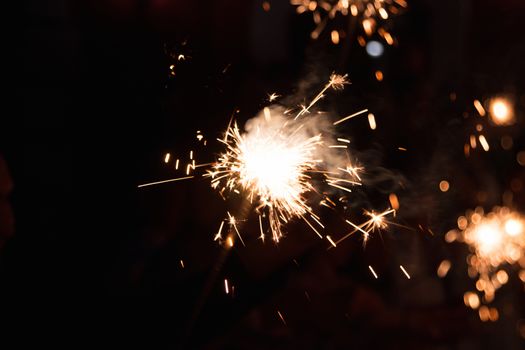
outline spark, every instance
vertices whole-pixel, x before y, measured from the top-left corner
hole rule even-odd
[[[245,244],[240,233],[239,232],[237,226],[237,222],[234,216],[232,216],[228,211],[227,214],[229,218],[229,220],[228,220],[231,227],[233,227],[243,246],[245,246]]]
[[[170,153],[166,153],[165,157],[164,158],[164,162],[167,163],[169,162],[170,158]]]
[[[364,113],[368,112],[368,109],[364,109],[360,111],[359,111],[348,116],[337,121],[333,123],[333,125],[337,125],[356,116],[360,115]]]
[[[268,97],[268,102],[272,102],[281,96],[275,93],[271,93],[273,94],[269,94]]]
[[[224,225],[224,221],[221,221],[220,227],[216,235],[215,236],[214,241],[219,240],[223,239],[222,238],[221,233]]]
[[[226,294],[229,294],[229,289],[228,280],[226,279],[224,279],[224,283],[225,291]]]
[[[330,77],[329,82],[325,86],[311,102],[308,106],[304,108],[298,113],[294,119],[298,119],[302,114],[309,112],[310,108],[318,102],[324,95],[323,95],[328,89],[332,88],[335,90],[339,90],[343,89],[345,84],[346,85],[350,83],[347,80],[347,75],[340,75],[333,73]]]
[[[338,141],[346,143],[348,143],[349,145],[350,141],[350,140],[342,138],[337,138],[337,142]]]
[[[283,316],[279,310],[277,310],[278,315],[281,320],[285,326],[287,325],[285,320]]]
[[[327,239],[333,247],[336,247],[337,246],[335,242],[333,240],[328,234],[326,237]]]
[[[406,279],[411,279],[411,277],[406,270],[401,264],[400,266],[399,266],[401,270],[405,275],[408,278]]]
[[[388,224],[384,217],[390,214],[395,213],[395,209],[390,209],[378,214],[374,213],[376,212],[365,211],[365,215],[367,215],[370,219],[359,225],[354,224],[351,220],[346,220],[344,221],[354,228],[354,229],[335,242],[337,245],[357,232],[361,232],[363,235],[365,245],[372,231],[386,228]]]
[[[181,267],[184,268],[185,268],[185,266],[183,261],[181,258],[180,263]]]
[[[373,276],[377,279],[378,279],[378,276],[372,267],[372,266],[369,265],[368,267]]]
[[[194,178],[194,176],[185,176],[187,177],[176,178],[165,180],[148,183],[143,184],[136,186],[139,188],[156,185],[166,183],[172,182],[185,180]]]

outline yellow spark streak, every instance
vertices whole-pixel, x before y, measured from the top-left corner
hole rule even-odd
[[[287,326],[286,322],[283,316],[279,310],[277,310],[278,315],[281,320],[285,326]]]
[[[170,153],[166,153],[165,157],[164,158],[164,162],[167,163],[169,162],[170,158]]]
[[[330,145],[327,147],[332,148],[337,148],[345,149],[349,148],[345,145]]]
[[[314,227],[308,220],[305,219],[307,218],[302,217],[303,221],[305,221],[311,228],[322,240],[323,237],[322,236]]]
[[[402,272],[406,275],[407,279],[411,279],[411,277],[402,265],[399,266]]]
[[[369,265],[369,267],[368,265],[369,269],[375,278],[378,279],[378,276],[372,267],[372,266]]]
[[[333,125],[337,125],[354,117],[365,113],[368,112],[368,109],[364,109],[362,110],[357,112],[339,120],[333,123]]]
[[[261,236],[260,234],[260,238],[264,243],[265,236],[263,231],[262,220],[261,216],[259,214],[258,218],[259,216],[259,224],[260,230]]]
[[[165,180],[154,182],[142,184],[137,186],[139,188],[160,184],[172,182],[184,180],[194,178],[194,176],[189,176],[185,177],[177,178]]]
[[[317,222],[316,223],[320,224],[318,225],[321,226],[324,230],[325,226],[313,215],[310,215],[313,220]]]
[[[227,213],[229,217],[229,222],[231,226],[233,226],[234,229],[240,240],[244,247],[245,245],[245,244],[237,228],[236,221],[235,217],[233,216],[228,212]]]
[[[363,233],[365,236],[366,238],[369,234],[370,233],[366,231],[361,228],[365,226],[364,225],[358,226],[351,222],[352,221],[346,220],[345,221],[352,226],[357,230]]]
[[[332,244],[333,248],[334,247],[338,246],[336,244],[328,234],[326,237],[328,241]]]
[[[228,281],[227,279],[224,279],[224,283],[225,291],[226,294],[229,294],[229,290]]]
[[[309,112],[309,109],[314,105],[324,96],[324,92],[330,88],[334,88],[335,90],[339,90],[343,88],[348,82],[346,79],[347,75],[342,76],[336,74],[332,74],[329,81],[321,91],[310,103],[308,107],[304,108],[298,113],[294,119],[295,120],[305,113]]]
[[[341,142],[348,143],[348,144],[352,142],[351,141],[347,139],[341,138],[337,138],[337,140]]]
[[[183,260],[181,258],[180,263],[182,268],[185,268]]]
[[[328,185],[345,191],[350,193],[353,192],[349,189],[345,187],[337,185],[338,184],[333,184],[335,183],[328,181],[330,182],[327,182]]]
[[[175,170],[178,170],[179,166],[179,159],[176,159],[175,168]]]
[[[216,235],[215,236],[214,241],[215,241],[222,238],[221,233],[224,225],[224,221],[221,221],[221,224],[219,229]]]
[[[190,151],[190,157],[189,155],[191,161],[193,158],[193,151]]]

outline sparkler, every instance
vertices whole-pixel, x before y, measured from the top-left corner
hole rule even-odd
[[[340,90],[348,83],[345,76],[333,74],[329,81],[317,95],[292,118],[285,110],[279,107],[265,108],[261,114],[247,123],[247,132],[243,134],[235,121],[229,125],[223,138],[218,140],[227,147],[206,175],[211,178],[211,186],[222,194],[227,191],[246,194],[248,201],[254,204],[255,210],[259,215],[260,237],[263,241],[265,236],[261,217],[267,217],[272,238],[277,243],[283,236],[283,225],[295,218],[300,218],[322,239],[324,226],[319,217],[314,211],[307,197],[313,195],[320,195],[321,204],[334,203],[322,189],[323,185],[332,187],[342,191],[351,192],[350,186],[360,185],[359,169],[350,163],[341,151],[346,152],[349,140],[341,138],[336,139],[324,132],[322,124],[327,124],[326,119],[321,119],[319,115],[311,112],[312,107],[323,97],[328,89]],[[382,217],[394,211],[390,210],[382,214],[366,213],[372,219],[360,227],[348,222],[365,235],[365,241],[372,229],[386,227]],[[337,243],[327,234],[325,237],[334,248]],[[336,125],[350,117],[346,117],[330,125]]]
[[[471,252],[467,260],[469,268],[469,275],[473,278],[477,278],[476,288],[482,295],[481,302],[478,295],[474,292],[466,292],[465,297],[465,304],[476,310],[482,304],[490,304],[494,299],[496,291],[509,280],[508,273],[502,268],[506,265],[517,265],[521,267],[520,276],[524,274],[525,268],[525,217],[506,207],[495,207],[492,212],[485,214],[482,208],[478,208],[474,211],[468,212],[466,216],[458,217],[458,225],[459,231],[454,230],[447,233],[445,237],[449,243],[456,240],[468,244]],[[480,309],[480,318],[486,312]]]
[[[290,3],[296,7],[296,12],[300,14],[311,11],[316,28],[311,33],[312,39],[317,39],[326,26],[328,21],[336,17],[337,15],[346,16],[350,15],[358,20],[366,36],[359,36],[358,41],[363,47],[366,43],[366,39],[377,33],[390,45],[394,45],[394,39],[390,33],[386,30],[384,24],[391,16],[399,13],[401,9],[407,7],[407,2],[404,0],[290,0]],[[335,30],[331,34],[331,39],[334,44],[339,44],[340,32]]]
[[[223,198],[230,194],[241,195],[246,203],[257,213],[259,219],[260,239],[264,241],[268,230],[276,244],[284,235],[284,225],[295,219],[301,219],[319,238],[326,238],[332,247],[357,232],[363,233],[365,244],[372,231],[387,228],[386,216],[396,212],[393,208],[380,213],[365,211],[369,219],[360,225],[344,220],[352,227],[353,231],[336,241],[329,235],[324,233],[325,226],[313,207],[315,203],[336,210],[338,199],[330,197],[332,192],[352,192],[352,187],[362,185],[360,174],[362,169],[351,162],[348,147],[350,140],[334,136],[332,130],[335,126],[367,111],[366,109],[331,123],[324,114],[313,111],[315,104],[323,98],[328,90],[341,90],[348,82],[346,76],[332,74],[329,80],[317,95],[309,103],[302,106],[294,116],[287,110],[279,106],[266,107],[259,115],[248,121],[243,132],[235,120],[231,120],[222,138],[218,140],[225,149],[213,163],[196,164],[194,151],[190,152],[185,176],[177,178],[144,184],[138,187],[142,187],[193,178],[192,172],[199,168],[204,168],[203,176],[210,179],[211,187],[219,192]],[[238,226],[239,221],[244,221],[248,215],[243,214],[241,220],[228,212],[227,217],[222,222],[213,240],[223,242],[222,232],[226,222],[229,226],[226,243],[231,247],[236,236],[245,245]],[[271,102],[279,96],[275,93],[268,96]],[[204,139],[200,131],[196,134],[199,141]],[[177,157],[176,169],[180,163]],[[169,162],[169,157],[165,157],[165,162]]]

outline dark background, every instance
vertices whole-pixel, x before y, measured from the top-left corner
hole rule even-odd
[[[523,348],[524,285],[515,277],[497,293],[500,321],[484,323],[462,304],[463,293],[474,287],[465,270],[466,247],[444,244],[443,236],[469,207],[502,205],[504,192],[518,209],[525,210],[523,190],[525,171],[516,161],[516,153],[525,149],[523,109],[525,105],[525,45],[523,34],[525,3],[519,0],[411,0],[407,11],[393,20],[392,31],[400,44],[387,48],[382,58],[370,58],[352,36],[333,46],[329,39],[330,29],[347,27],[344,18],[334,19],[317,42],[308,38],[313,26],[310,14],[298,16],[286,0],[270,0],[271,10],[265,13],[259,0],[175,1],[164,0],[60,1],[24,1],[22,12],[22,37],[14,43],[14,108],[0,123],[0,150],[12,178],[13,190],[9,198],[15,222],[14,236],[4,239],[0,257],[0,282],[4,291],[27,294],[32,298],[97,298],[105,295],[133,300],[128,311],[145,301],[162,322],[157,335],[176,348],[275,349],[336,349],[343,348],[438,349]],[[375,113],[379,129],[371,131],[364,116],[342,126],[360,160],[378,176],[370,176],[371,190],[356,202],[356,220],[361,208],[386,209],[389,193],[396,192],[402,204],[395,221],[409,228],[394,227],[373,237],[365,249],[357,236],[330,250],[300,224],[289,226],[287,237],[278,245],[256,240],[257,226],[246,223],[247,249],[237,245],[224,260],[220,258],[222,250],[212,239],[226,208],[235,208],[212,191],[205,179],[138,190],[139,183],[178,176],[172,165],[163,164],[164,154],[185,155],[196,145],[195,132],[200,129],[210,142],[208,149],[195,149],[200,161],[211,161],[220,148],[212,142],[223,131],[233,111],[237,110],[240,123],[255,115],[266,103],[267,93],[278,92],[292,107],[315,94],[333,71],[348,73],[352,84],[342,92],[332,93],[322,103],[322,108],[343,116],[366,107]],[[466,159],[462,148],[475,126],[473,99],[483,100],[497,93],[513,96],[518,122],[512,127],[487,127],[485,134],[493,147],[487,153],[478,150]],[[434,271],[444,258],[454,262],[450,274],[442,280]],[[498,141],[506,134],[514,138],[513,148],[504,151]],[[219,270],[208,294],[201,294],[213,270]],[[224,277],[235,286],[234,296],[224,294]],[[450,182],[451,190],[442,194],[437,185],[443,178]],[[412,273],[408,281],[398,268],[401,263]],[[381,277],[375,281],[367,267],[372,264]],[[374,79],[376,69],[384,72],[384,82]],[[180,53],[188,58],[182,62],[175,59]]]

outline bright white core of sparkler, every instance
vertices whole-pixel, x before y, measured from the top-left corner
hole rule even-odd
[[[257,192],[268,199],[277,199],[298,198],[301,193],[307,190],[300,180],[304,169],[304,164],[311,161],[311,149],[290,145],[287,140],[277,137],[277,140],[268,136],[263,137],[256,135],[257,136],[248,137],[239,145],[240,151],[241,168],[239,169],[240,177],[243,186],[250,188],[255,185]]]

